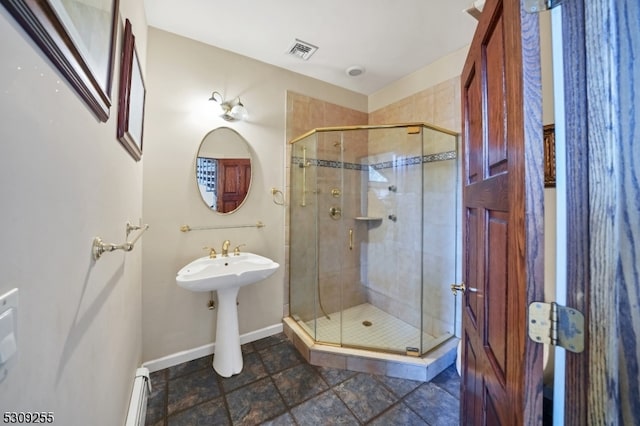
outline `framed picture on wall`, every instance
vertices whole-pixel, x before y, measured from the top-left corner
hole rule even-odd
[[[135,37],[132,32],[131,22],[127,19],[125,25],[121,58],[118,116],[117,137],[132,157],[137,161],[141,159],[142,152],[145,97],[146,91],[139,60],[135,46]]]
[[[90,2],[83,2],[67,0],[0,0],[0,1],[53,64],[67,80],[80,97],[100,121],[104,122],[108,120],[111,103],[111,87],[118,13],[118,0],[97,0]]]
[[[556,183],[556,167],[555,163],[556,161],[555,138],[555,126],[551,124],[543,126],[544,155],[544,179],[545,187],[555,187]]]

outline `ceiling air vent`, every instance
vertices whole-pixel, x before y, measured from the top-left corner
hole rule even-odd
[[[304,60],[308,60],[315,52],[319,48],[311,44],[298,39],[296,39],[288,50],[288,54],[292,55]]]

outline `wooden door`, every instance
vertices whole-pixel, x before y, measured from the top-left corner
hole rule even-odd
[[[496,425],[532,425],[542,423],[542,346],[534,344],[527,337],[527,307],[529,302],[542,297],[543,279],[542,235],[543,203],[543,157],[538,15],[521,12],[519,1],[487,0],[462,73],[463,133],[463,275],[467,289],[463,298],[461,419],[463,424]]]
[[[218,159],[218,179],[217,202],[217,211],[221,213],[226,213],[235,210],[245,199],[250,184],[251,170],[250,159],[239,158],[241,159]]]

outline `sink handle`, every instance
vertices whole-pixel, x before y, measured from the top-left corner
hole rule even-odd
[[[240,247],[246,246],[246,244],[240,244],[234,248],[234,256],[239,256],[240,254]]]
[[[202,248],[204,249],[202,250],[209,250],[209,257],[212,259],[216,258],[217,254],[214,248],[206,246]]]

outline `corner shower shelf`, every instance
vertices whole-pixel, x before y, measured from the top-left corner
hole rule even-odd
[[[361,216],[355,217],[355,220],[358,221],[380,221],[384,218],[380,217]]]

